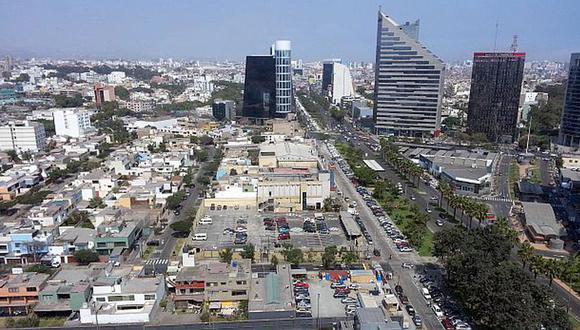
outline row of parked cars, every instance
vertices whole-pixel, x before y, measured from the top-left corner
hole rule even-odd
[[[327,142],[326,144],[328,149],[329,149],[331,156],[335,159],[337,164],[348,178],[352,178],[354,175],[354,173],[348,164],[342,157],[333,144]]]
[[[278,217],[276,218],[264,218],[263,221],[266,230],[277,230],[278,234],[278,240],[290,240],[290,228],[286,218],[284,217]]]
[[[367,205],[375,216],[380,225],[385,231],[386,235],[394,242],[400,252],[412,252],[413,250],[410,246],[406,236],[399,231],[399,230],[389,218],[387,218],[383,209],[373,197],[365,187],[360,186],[356,188],[357,191],[365,201]]]
[[[296,305],[296,317],[312,317],[311,306],[311,302],[309,288],[309,284],[301,280],[294,280],[293,283],[294,297]]]
[[[420,276],[419,280],[423,286],[421,290],[423,296],[433,311],[440,320],[443,326],[447,330],[471,330],[471,326],[469,324],[453,298],[443,293],[435,283],[425,276]]]
[[[359,288],[358,284],[352,283],[348,285],[343,283],[333,282],[330,287],[335,290],[333,294],[334,298],[341,299],[341,303],[343,303],[345,307],[345,313],[347,317],[351,317],[356,314],[356,310],[359,306],[357,299],[353,298],[349,296],[351,290],[358,290]]]
[[[407,297],[404,293],[403,289],[400,285],[396,285],[395,288],[395,292],[402,304],[404,305],[407,312],[411,318],[413,322],[417,327],[421,327],[422,325],[422,320],[414,308],[410,303]]]

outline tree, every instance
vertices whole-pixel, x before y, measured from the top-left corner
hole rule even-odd
[[[359,257],[358,256],[355,252],[351,251],[348,251],[342,255],[342,262],[346,264],[351,264],[359,261]]]
[[[260,135],[253,135],[251,138],[251,142],[255,144],[259,144],[263,142],[265,142],[265,137]]]
[[[204,145],[210,145],[214,143],[214,139],[207,135],[201,135],[203,136],[199,137],[199,144]]]
[[[233,167],[230,171],[229,175],[231,176],[235,176],[238,175],[237,170],[234,168]]]
[[[327,248],[326,246],[322,256],[322,260],[323,268],[328,269],[330,269],[336,262],[336,256],[338,251],[336,246],[328,246]]]
[[[21,160],[16,151],[12,149],[12,150],[5,151],[8,156],[11,162],[16,163],[21,163]]]
[[[74,256],[79,264],[82,265],[87,265],[90,263],[99,261],[99,255],[97,252],[90,250],[87,249],[83,250],[75,251]]]
[[[55,103],[56,107],[66,108],[75,107],[81,107],[85,101],[80,93],[76,93],[71,97],[70,97],[64,94],[60,94],[56,95],[53,96]]]
[[[192,226],[192,222],[183,220],[185,221],[179,221],[171,223],[170,226],[175,232],[182,233],[184,237],[185,236],[189,235],[189,233],[191,230]]]
[[[208,157],[208,151],[204,149],[200,149],[202,150],[196,150],[195,153],[195,157],[198,162],[203,162],[207,161]]]
[[[241,255],[243,258],[250,259],[253,263],[255,254],[255,249],[254,245],[250,243],[251,244],[246,245],[241,253]]]
[[[125,87],[121,86],[117,86],[114,88],[115,96],[122,100],[129,100],[130,96],[130,94],[129,92]]]
[[[534,249],[528,241],[521,243],[518,251],[518,255],[521,259],[523,263],[523,268],[525,268],[527,263],[529,262],[534,254],[534,252],[533,254]]]
[[[106,206],[106,205],[100,197],[94,197],[96,198],[92,198],[89,202],[88,208],[94,209],[99,208],[105,208]]]
[[[297,248],[292,248],[287,252],[286,257],[287,261],[291,264],[294,265],[298,265],[303,262],[303,253],[301,249]]]
[[[184,199],[185,195],[184,191],[179,191],[166,198],[166,208],[172,210],[176,210],[181,204]]]
[[[343,120],[345,115],[345,111],[337,107],[332,107],[334,108],[330,109],[330,116],[333,118],[338,121],[342,121]]]
[[[30,81],[30,77],[29,74],[25,73],[21,73],[15,80],[15,82],[28,82]]]
[[[477,328],[490,329],[530,329],[539,328],[540,324],[548,328],[565,329],[569,327],[565,318],[557,317],[558,313],[566,314],[560,303],[556,301],[547,287],[539,284],[518,265],[510,260],[510,252],[515,244],[509,229],[502,225],[495,224],[468,230],[462,227],[456,227],[449,230],[436,233],[434,241],[434,255],[440,259],[447,272],[447,285],[463,309],[473,320]],[[536,273],[542,272],[545,268],[537,266]],[[531,259],[542,258],[535,255]]]
[[[461,122],[459,118],[457,117],[449,116],[442,121],[442,125],[446,126],[449,129],[453,129],[458,126],[459,126]]]
[[[55,269],[49,266],[42,264],[35,264],[26,268],[26,272],[33,272],[40,273],[51,274],[55,272]]]
[[[233,249],[228,247],[224,248],[225,249],[220,250],[219,255],[221,261],[225,263],[230,264],[232,260],[233,256]]]
[[[272,255],[271,260],[271,264],[275,266],[277,266],[279,262],[277,257],[276,255]]]

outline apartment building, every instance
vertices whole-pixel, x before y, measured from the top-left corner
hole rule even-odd
[[[44,151],[46,139],[44,126],[39,123],[27,121],[21,121],[19,122],[9,122],[1,126],[0,127],[0,150],[15,150],[18,152],[23,152],[27,151],[32,152]]]
[[[204,301],[226,303],[236,302],[249,299],[251,276],[251,261],[248,259],[234,260],[229,264],[218,262],[197,265],[193,267],[183,267],[178,274],[175,280],[175,287],[176,291],[174,299],[176,306],[186,307],[191,304],[198,305]]]
[[[91,125],[91,119],[90,121],[91,112],[80,109],[59,109],[52,112],[56,135],[77,138],[85,136],[86,134],[95,130]]]

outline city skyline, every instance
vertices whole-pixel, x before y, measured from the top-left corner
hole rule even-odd
[[[474,51],[494,51],[495,24],[499,22],[496,51],[508,51],[514,33],[519,36],[519,49],[527,52],[529,60],[547,60],[568,61],[570,53],[579,51],[572,46],[580,44],[580,36],[576,34],[573,14],[580,9],[580,3],[570,0],[558,2],[558,7],[547,2],[518,0],[509,2],[489,1],[482,3],[466,3],[459,1],[436,3],[423,1],[401,4],[376,1],[361,3],[350,1],[308,3],[309,11],[302,0],[289,3],[263,3],[259,1],[203,3],[175,2],[168,4],[152,1],[133,3],[129,1],[121,3],[105,1],[100,4],[105,10],[92,11],[91,3],[63,1],[47,5],[40,1],[0,2],[0,30],[11,32],[0,35],[0,53],[18,57],[154,59],[159,57],[187,59],[243,61],[245,55],[255,53],[271,40],[288,39],[294,43],[294,58],[302,58],[308,61],[334,57],[339,57],[349,61],[372,61],[374,57],[375,13],[380,5],[386,14],[397,18],[401,22],[421,20],[421,42],[448,63],[470,59]],[[543,24],[541,29],[530,22],[553,21],[559,24]],[[28,21],[36,24],[21,24]]]

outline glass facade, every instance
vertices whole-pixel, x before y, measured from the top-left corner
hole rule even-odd
[[[328,87],[332,84],[333,72],[334,62],[329,62],[331,63],[323,63],[322,85],[322,90],[325,96],[328,92]]]
[[[277,115],[290,113],[292,106],[292,83],[291,60],[291,51],[288,46],[288,49],[280,49],[276,48],[274,49],[275,65],[276,75],[275,73],[276,87],[276,111]]]
[[[276,110],[276,83],[275,60],[273,56],[268,55],[262,56],[246,56],[245,80],[243,106],[243,116],[255,118],[269,118]]]
[[[407,35],[399,24],[379,11],[377,38],[375,75],[375,100],[373,112],[376,133],[383,135],[426,136],[438,134],[440,124],[441,101],[443,85],[443,74],[445,67],[442,61],[420,44],[413,36]]]
[[[468,130],[469,134],[484,133],[490,142],[511,143],[517,136],[517,126],[519,103],[525,58],[525,53],[475,53],[474,56],[468,112]]]
[[[569,73],[563,111],[562,115],[560,133],[560,143],[566,146],[577,148],[580,148],[580,53],[575,53],[571,55]]]

